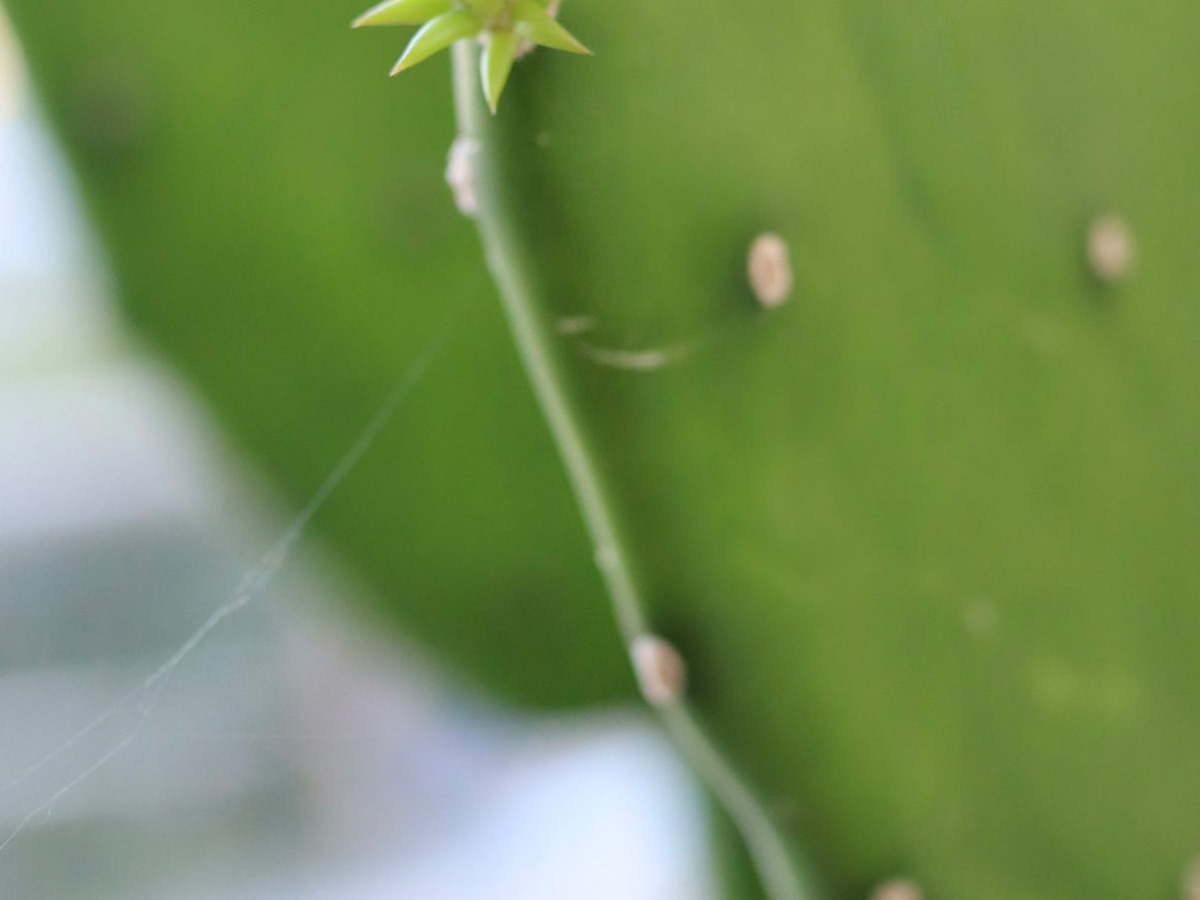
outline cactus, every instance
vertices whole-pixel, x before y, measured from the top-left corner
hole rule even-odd
[[[515,75],[515,97],[496,123],[483,113],[469,51],[456,55],[461,124],[476,151],[481,230],[520,345],[607,567],[626,636],[636,647],[648,628],[668,635],[697,685],[688,704],[664,691],[666,723],[702,766],[749,838],[772,897],[912,894],[906,873],[932,897],[1052,898],[1173,896],[1199,845],[1200,775],[1193,761],[1200,667],[1190,650],[1198,626],[1196,401],[1198,271],[1183,235],[1200,225],[1200,177],[1189,163],[1199,136],[1197,14],[1180,3],[1172,14],[1133,26],[1109,9],[1095,23],[1030,7],[974,34],[940,28],[933,12],[903,19],[797,9],[740,21],[741,71],[761,67],[757,94],[729,55],[701,73],[680,63],[693,43],[713,49],[732,26],[698,12],[686,33],[651,25],[667,13],[610,16],[576,7],[573,22],[600,52],[587,67],[544,58]],[[1146,68],[1129,46],[1137,33],[1165,52]],[[555,325],[584,318],[590,330],[563,336]],[[631,97],[621,78],[632,71],[643,92]],[[752,285],[736,286],[748,250]],[[645,34],[655,34],[653,63],[643,55]],[[731,140],[711,136],[723,120]]]
[[[1200,626],[1200,406],[1194,398],[1200,359],[1200,268],[1192,243],[1200,228],[1200,6],[1181,0],[1135,8],[1118,0],[944,4],[765,3],[599,5],[569,0],[562,16],[597,55],[585,62],[539,51],[513,68],[498,117],[487,113],[473,47],[455,48],[455,91],[487,252],[518,347],[558,443],[646,690],[746,837],[770,896],[851,899],[912,896],[907,878],[933,900],[1120,900],[1175,897],[1200,845],[1200,660],[1193,649]],[[382,117],[434,90],[423,66],[377,103]],[[345,100],[359,110],[369,75]],[[446,267],[419,283],[430,294]],[[403,183],[418,198],[423,179]]]

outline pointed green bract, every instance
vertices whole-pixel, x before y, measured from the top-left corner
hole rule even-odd
[[[423,25],[410,42],[390,74],[395,75],[419,63],[459,40],[487,32],[488,38],[481,61],[482,86],[490,108],[494,114],[521,43],[527,42],[580,54],[591,54],[589,50],[556,21],[537,0],[384,0],[354,21],[353,27],[384,25]]]
[[[395,75],[423,61],[439,51],[462,39],[472,37],[480,33],[484,26],[475,15],[462,11],[454,11],[439,16],[426,23],[415,35],[391,73]]]
[[[512,9],[513,29],[522,37],[534,43],[551,48],[579,54],[591,54],[590,50],[572,35],[537,3],[532,0],[519,0]]]
[[[481,71],[484,93],[492,113],[496,112],[499,100],[509,76],[521,38],[515,31],[499,31],[492,33],[483,53]]]
[[[352,27],[408,25],[417,25],[449,12],[454,8],[454,0],[385,0],[362,15],[352,23]]]
[[[477,12],[480,16],[486,19],[492,19],[498,16],[503,10],[505,5],[504,0],[466,0],[467,5]]]

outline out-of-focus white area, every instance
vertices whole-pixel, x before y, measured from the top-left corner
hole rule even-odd
[[[0,897],[15,900],[139,900],[498,900],[701,900],[712,896],[702,801],[659,734],[632,713],[538,721],[493,709],[454,686],[413,650],[369,638],[338,614],[354,585],[303,544],[265,593],[222,625],[155,689],[118,708],[113,705],[155,671],[218,606],[287,524],[259,483],[216,437],[202,410],[171,373],[124,340],[62,161],[31,106],[0,19],[0,842],[21,831],[0,853]],[[106,710],[112,716],[80,734]]]

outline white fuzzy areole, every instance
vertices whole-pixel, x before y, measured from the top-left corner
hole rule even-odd
[[[596,327],[597,322],[595,316],[579,315],[560,318],[555,325],[558,334],[571,337],[587,333]]]
[[[783,304],[793,291],[794,279],[790,258],[789,247],[782,237],[777,234],[768,232],[758,236],[751,245],[748,256],[747,271],[750,285],[759,303],[766,308],[773,309]]]
[[[1115,282],[1125,279],[1132,271],[1136,262],[1136,246],[1131,230],[1123,218],[1114,214],[1107,214],[1094,220],[1089,229],[1087,250],[1090,267],[1096,276],[1106,282]]]
[[[452,144],[449,152],[445,174],[445,179],[453,194],[457,208],[464,215],[473,219],[478,214],[478,203],[474,167],[474,159],[479,149],[479,142],[473,138],[458,136]]]
[[[881,884],[872,894],[870,900],[923,900],[924,896],[920,888],[914,883],[905,879],[894,879]]]
[[[630,647],[630,655],[642,694],[651,705],[660,706],[676,703],[682,700],[686,691],[687,669],[682,656],[672,644],[658,635],[645,634],[635,638]]]

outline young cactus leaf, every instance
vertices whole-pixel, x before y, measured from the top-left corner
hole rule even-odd
[[[441,15],[427,22],[414,36],[391,73],[395,75],[423,61],[443,49],[460,40],[478,35],[483,29],[483,23],[473,14],[463,11],[453,11]]]
[[[454,0],[385,0],[363,14],[352,23],[352,27],[407,25],[418,25],[449,12],[454,8]]]
[[[512,11],[513,28],[522,37],[536,44],[573,53],[590,55],[591,51],[573,36],[534,0],[519,0],[514,5]]]
[[[522,37],[513,31],[496,31],[491,34],[482,56],[481,73],[485,96],[493,114],[496,112],[499,100],[509,76]]]

